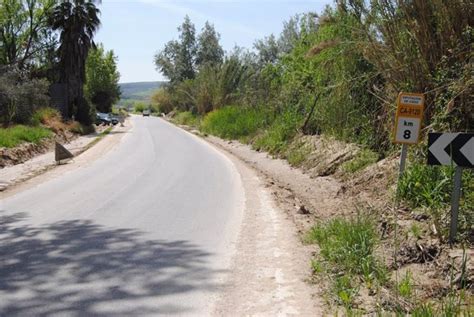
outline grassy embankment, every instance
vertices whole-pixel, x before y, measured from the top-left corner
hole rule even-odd
[[[55,109],[46,107],[37,110],[32,116],[28,125],[16,125],[4,128],[0,128],[0,147],[12,148],[26,142],[38,144],[43,140],[50,138],[59,133],[64,133],[67,131],[82,135],[94,132],[93,126],[89,127],[84,126],[76,122],[64,123],[59,112]]]
[[[38,144],[42,139],[50,137],[52,134],[51,130],[43,127],[27,126],[21,125],[17,125],[9,128],[0,129],[0,147],[4,147],[11,148],[15,147],[22,143],[27,142]]]

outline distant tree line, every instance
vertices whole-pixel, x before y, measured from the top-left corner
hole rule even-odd
[[[7,125],[14,123],[28,123],[34,111],[49,104],[49,88],[51,84],[62,84],[66,89],[68,98],[67,113],[69,119],[73,117],[85,125],[91,124],[95,109],[107,112],[120,96],[118,85],[119,74],[116,65],[116,58],[112,51],[106,53],[102,46],[96,47],[93,37],[100,25],[98,1],[92,0],[3,0],[0,4],[0,123]]]
[[[425,130],[465,131],[474,129],[473,70],[474,6],[468,1],[461,0],[443,1],[396,1],[390,0],[360,1],[338,0],[334,7],[327,7],[321,14],[305,13],[293,17],[283,24],[283,30],[279,36],[270,35],[255,42],[252,50],[237,48],[225,53],[219,43],[220,36],[208,22],[198,36],[188,16],[178,29],[180,33],[179,39],[168,42],[155,56],[155,65],[169,80],[168,86],[154,93],[153,100],[165,113],[175,109],[202,115],[229,105],[265,112],[262,126],[281,135],[282,141],[297,133],[313,134],[326,133],[346,141],[360,143],[384,155],[391,147],[390,136],[396,97],[399,91],[426,93]],[[275,126],[283,126],[284,134]]]

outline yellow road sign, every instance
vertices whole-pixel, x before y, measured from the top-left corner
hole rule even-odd
[[[395,122],[393,143],[410,144],[416,144],[419,142],[419,138],[424,107],[424,94],[406,93],[400,93],[397,99],[397,109]]]

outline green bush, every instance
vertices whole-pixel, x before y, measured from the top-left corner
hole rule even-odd
[[[383,282],[387,280],[385,268],[375,256],[373,253],[378,241],[375,225],[370,217],[359,215],[350,219],[340,218],[335,218],[324,224],[318,225],[312,228],[307,237],[307,242],[315,242],[319,245],[321,256],[332,266],[337,270],[342,271],[346,274],[355,274],[364,276],[366,281],[370,281],[375,278]]]
[[[195,115],[193,114],[189,111],[183,111],[185,112],[180,112],[175,115],[172,120],[176,123],[178,124],[191,126],[196,127],[200,126],[199,125],[199,118]]]
[[[133,104],[134,110],[135,112],[140,113],[149,108],[148,107],[144,102],[142,102],[138,101]]]
[[[51,119],[57,120],[55,119],[61,120],[61,115],[58,110],[50,107],[44,107],[39,109],[34,112],[31,119],[31,123],[36,126],[48,123]]]
[[[228,106],[221,109],[213,111],[206,115],[202,123],[201,130],[206,133],[212,134],[227,139],[237,139],[253,135],[260,129],[267,126],[269,119],[267,112],[261,108],[253,108],[233,106]]]
[[[52,132],[49,130],[42,127],[31,127],[22,125],[18,125],[13,127],[2,129],[0,129],[0,147],[5,147],[9,148],[14,147],[24,142],[39,143],[43,139],[51,136]]]
[[[447,166],[429,166],[422,164],[415,163],[408,167],[398,185],[398,191],[400,198],[407,202],[413,208],[424,208],[432,216],[434,221],[440,228],[443,234],[447,232],[449,224],[445,222],[446,218],[444,213],[449,212],[452,197],[454,168]],[[462,177],[462,192],[458,220],[458,228],[461,239],[471,236],[474,230],[473,224],[474,222],[474,174],[472,170],[464,169]]]
[[[286,150],[289,143],[295,135],[302,121],[302,117],[298,114],[292,111],[288,111],[277,117],[277,118],[270,127],[257,137],[253,144],[253,148],[257,150],[263,150],[273,154],[279,154]]]
[[[429,166],[422,164],[415,163],[407,168],[399,184],[399,195],[413,207],[439,207],[450,203],[452,189],[453,175],[454,169],[450,167],[438,166]]]

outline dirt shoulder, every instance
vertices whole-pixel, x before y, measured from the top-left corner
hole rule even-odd
[[[119,142],[123,135],[132,128],[131,121],[127,120],[124,126],[116,125],[110,132],[106,134],[97,133],[78,137],[62,144],[76,157],[59,165],[54,161],[54,148],[50,148],[48,152],[36,156],[22,163],[0,169],[0,194],[2,198],[7,197],[57,176],[90,163],[104,154]]]
[[[246,199],[244,217],[232,266],[230,270],[229,278],[222,291],[222,295],[216,304],[214,315],[221,316],[241,315],[246,316],[319,316],[323,314],[322,302],[317,291],[308,282],[311,272],[309,264],[311,259],[311,247],[301,244],[296,224],[291,218],[294,213],[290,212],[282,212],[282,205],[275,201],[274,183],[260,171],[243,162],[240,157],[229,151],[223,151],[232,161],[241,175]],[[225,148],[217,144],[218,140],[213,140],[212,144],[217,145],[221,150]]]

